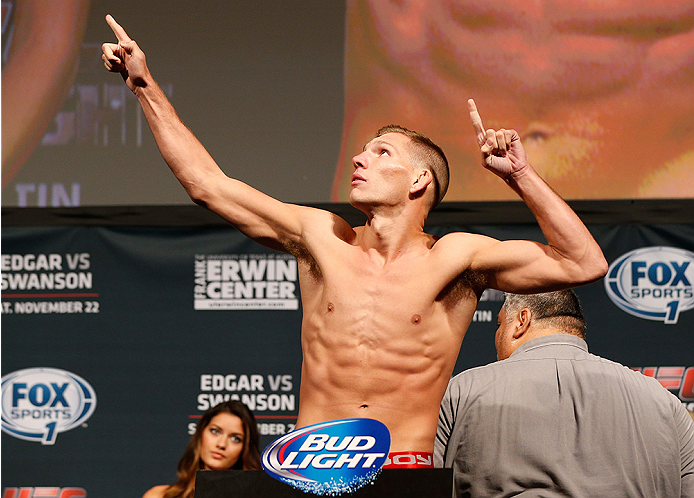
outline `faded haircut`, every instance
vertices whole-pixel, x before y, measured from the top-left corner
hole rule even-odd
[[[434,199],[431,210],[442,201],[448,189],[450,173],[447,159],[442,149],[425,135],[408,129],[398,125],[391,124],[378,130],[376,137],[379,137],[387,133],[398,133],[408,136],[411,141],[408,149],[414,163],[431,171],[434,178]]]
[[[581,305],[577,295],[572,289],[544,293],[523,295],[519,294],[505,293],[506,297],[502,309],[507,313],[507,322],[511,322],[521,309],[528,308],[532,314],[531,320],[538,322],[542,325],[555,327],[563,332],[585,338],[586,324]]]

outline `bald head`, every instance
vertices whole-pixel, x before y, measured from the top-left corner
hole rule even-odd
[[[581,306],[577,296],[571,289],[546,293],[524,295],[507,293],[505,301],[499,313],[498,327],[495,338],[498,360],[507,359],[519,346],[532,339],[542,336],[554,334],[568,334],[577,336],[584,340],[586,325]]]
[[[511,320],[523,309],[529,309],[531,313],[532,326],[545,329],[549,328],[554,329],[556,333],[563,333],[575,335],[581,338],[585,338],[586,324],[579,298],[572,289],[528,295],[505,293],[506,297],[502,308],[506,313],[507,321]]]

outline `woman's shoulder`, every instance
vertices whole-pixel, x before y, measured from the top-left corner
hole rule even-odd
[[[163,498],[166,491],[170,486],[168,485],[159,485],[151,488],[144,494],[142,498]]]

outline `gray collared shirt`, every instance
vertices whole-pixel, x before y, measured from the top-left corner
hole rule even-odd
[[[638,497],[653,498],[694,497],[694,422],[680,401],[656,381],[624,366],[589,353],[585,341],[575,336],[559,334],[533,339],[518,348],[508,359],[465,371],[452,379],[442,400],[434,457],[435,467],[453,467],[456,497],[526,496],[531,497]]]

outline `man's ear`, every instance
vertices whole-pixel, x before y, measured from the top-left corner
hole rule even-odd
[[[418,196],[422,194],[428,185],[433,182],[433,176],[431,172],[427,169],[421,169],[418,174],[410,189],[410,194],[414,196]]]
[[[513,332],[513,338],[518,339],[524,336],[530,327],[531,322],[532,318],[532,314],[531,310],[527,308],[524,308],[519,311],[518,316],[518,323],[515,330]]]

